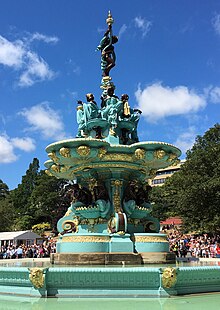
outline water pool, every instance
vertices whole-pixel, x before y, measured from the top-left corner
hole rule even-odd
[[[161,298],[112,298],[114,299],[106,298],[46,298],[48,299],[41,298],[28,298],[8,296],[0,296],[0,310],[50,310],[56,310],[60,309],[71,310],[75,309],[86,310],[110,310],[114,309],[127,310],[143,310],[147,309],[154,310],[196,310],[219,309],[220,300],[220,296],[219,292],[214,294],[207,294],[184,296],[179,297]]]

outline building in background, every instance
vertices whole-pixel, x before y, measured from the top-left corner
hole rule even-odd
[[[156,174],[155,178],[150,180],[150,184],[152,187],[156,186],[160,186],[164,184],[166,179],[167,178],[173,175],[175,172],[180,170],[181,166],[185,161],[186,160],[181,160],[179,164],[162,169],[159,169],[156,173]]]

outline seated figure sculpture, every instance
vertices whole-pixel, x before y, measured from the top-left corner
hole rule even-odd
[[[114,94],[114,87],[109,87],[107,90],[107,95],[105,99],[105,103],[102,105],[104,106],[101,110],[101,112],[102,118],[106,119],[110,124],[111,129],[113,130],[117,127],[118,117],[118,116],[122,109],[122,104],[118,97]]]
[[[84,116],[84,120],[86,124],[90,119],[98,118],[99,116],[99,109],[97,105],[97,104],[94,99],[94,95],[91,93],[90,93],[86,95],[87,103],[85,103],[83,104]]]
[[[113,136],[120,137],[120,141],[125,145],[131,144],[139,141],[137,133],[137,126],[142,112],[138,109],[134,109],[130,108],[128,101],[129,97],[127,94],[122,94],[120,100],[114,93],[115,87],[111,85],[103,91],[101,98],[101,110],[97,105],[94,99],[94,95],[90,93],[86,95],[87,102],[78,101],[77,114],[78,132],[77,137],[81,138],[89,136],[95,137],[97,139],[102,139],[107,136],[106,133],[103,134],[102,130],[106,130],[107,126],[109,129],[109,134]]]
[[[79,138],[81,138],[85,136],[85,131],[86,127],[85,129],[84,113],[83,106],[83,102],[79,100],[80,101],[77,101],[78,106],[77,107],[77,118],[78,128],[78,132],[76,137]]]

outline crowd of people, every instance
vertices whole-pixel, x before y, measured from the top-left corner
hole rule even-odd
[[[199,258],[220,258],[220,235],[216,234],[184,234],[176,229],[166,230],[170,246],[170,251],[175,253],[176,257],[184,257],[189,256]]]
[[[220,258],[220,235],[216,234],[184,234],[175,227],[163,228],[162,232],[167,233],[168,240],[170,245],[170,251],[175,253],[176,257],[180,257],[213,258]],[[50,257],[50,254],[56,252],[56,239],[49,239],[41,244],[36,244],[28,245],[22,244],[18,246],[12,245],[2,245],[0,249],[0,259],[30,258],[43,258]]]
[[[53,241],[46,241],[41,244],[26,245],[22,244],[18,246],[12,245],[2,245],[0,249],[0,258],[3,259],[27,258],[41,258],[50,257],[50,254],[56,252],[56,243]]]

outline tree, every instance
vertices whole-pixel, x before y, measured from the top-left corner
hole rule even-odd
[[[36,179],[36,183],[31,195],[30,200],[30,209],[33,216],[32,224],[40,224],[46,222],[50,223],[51,227],[56,231],[56,225],[59,218],[65,214],[65,212],[70,205],[70,200],[65,198],[62,193],[63,193],[63,188],[67,181],[50,176],[47,175],[44,170],[41,170]]]
[[[19,184],[17,188],[12,191],[12,199],[17,215],[17,220],[15,224],[15,228],[18,229],[30,229],[32,225],[33,220],[33,216],[32,211],[30,208],[30,199],[31,195],[36,183],[36,179],[38,175],[39,165],[39,160],[36,158],[34,158],[32,163],[30,164],[28,169],[25,174],[22,178],[22,180],[21,184]]]
[[[168,211],[168,205],[165,200],[164,197],[164,187],[162,186],[155,186],[157,187],[152,187],[152,189],[150,192],[150,201],[152,205],[152,210],[151,215],[155,217],[160,221],[165,220],[168,216],[169,218]]]
[[[11,200],[10,195],[9,189],[6,183],[4,183],[0,178],[0,231],[7,231],[11,229],[14,219],[13,204]]]
[[[7,197],[7,196],[9,193],[9,189],[6,183],[4,183],[0,178],[0,199],[3,198]]]
[[[168,193],[168,199],[165,197],[169,204],[173,204],[174,212],[182,218],[185,229],[189,231],[215,232],[220,230],[220,215],[219,211],[220,201],[220,125],[216,124],[213,128],[211,128],[202,136],[197,136],[195,143],[191,150],[187,152],[186,162],[182,165],[180,171],[175,173],[165,184],[164,187],[165,192]]]

